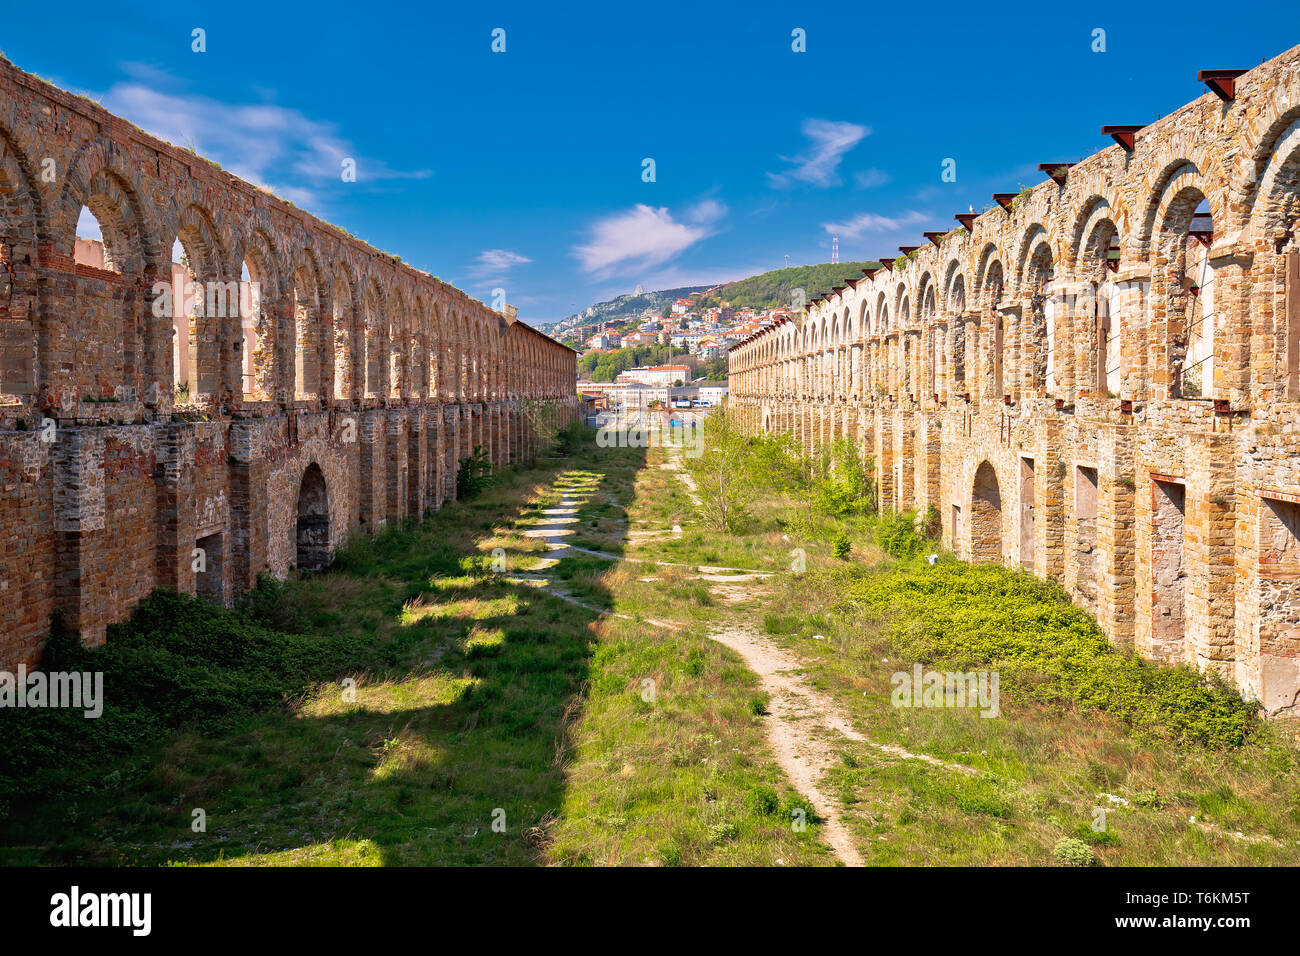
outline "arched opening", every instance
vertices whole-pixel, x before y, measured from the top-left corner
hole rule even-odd
[[[972,490],[971,521],[971,561],[1002,561],[1002,502],[997,475],[992,465],[986,460],[977,467]]]
[[[241,263],[240,326],[241,330],[242,386],[244,401],[266,401],[273,390],[272,372],[273,364],[273,337],[270,333],[269,323],[263,309],[262,294],[264,270],[257,256],[250,256]]]
[[[332,312],[334,376],[333,383],[335,400],[347,400],[355,397],[355,389],[353,365],[353,338],[355,333],[353,315],[351,289],[343,276],[335,279],[331,298]]]
[[[364,372],[364,394],[366,398],[376,398],[380,396],[381,360],[379,349],[380,332],[383,327],[383,318],[380,314],[381,302],[373,287],[367,289],[365,300],[365,313],[363,326]]]
[[[999,262],[994,262],[990,268],[986,283],[987,320],[991,331],[989,339],[988,374],[989,395],[995,402],[1004,396],[1003,383],[1004,320],[1001,310],[1001,305],[1004,288],[1003,268]]]
[[[1042,242],[1036,248],[1029,264],[1028,276],[1030,317],[1028,325],[1029,340],[1024,346],[1031,359],[1030,386],[1034,392],[1044,392],[1050,396],[1055,388],[1056,371],[1055,364],[1055,304],[1047,294],[1046,286],[1054,276],[1053,258],[1047,242]]]
[[[36,271],[33,267],[39,235],[36,213],[38,208],[35,193],[18,162],[19,153],[0,129],[0,427],[9,427],[28,412],[35,390],[36,350],[45,348],[49,329],[40,332],[42,341],[38,344]]]
[[[1093,300],[1089,309],[1095,317],[1092,340],[1088,347],[1088,355],[1091,380],[1084,384],[1098,394],[1116,398],[1120,397],[1123,370],[1122,337],[1119,307],[1120,301],[1119,288],[1113,280],[1121,259],[1121,250],[1117,229],[1110,219],[1106,218],[1097,223],[1087,241],[1081,257],[1081,275],[1090,285]]]
[[[1209,260],[1209,249],[1213,235],[1213,223],[1208,202],[1203,197],[1192,215],[1184,243],[1183,287],[1187,293],[1184,332],[1186,339],[1186,355],[1178,382],[1179,396],[1187,398],[1212,397],[1214,378],[1215,299],[1214,269]]]
[[[964,316],[966,305],[964,278],[959,275],[954,281],[950,297],[948,310],[953,328],[952,335],[952,377],[954,393],[965,393],[967,357],[966,326]]]
[[[305,265],[295,270],[293,279],[295,348],[295,379],[294,398],[299,401],[316,399],[320,391],[320,355],[318,334],[319,322],[319,297],[315,277],[310,268]]]
[[[298,569],[311,571],[323,569],[330,561],[330,522],[326,482],[319,466],[313,462],[305,470],[300,487],[297,506],[296,541],[296,564]]]
[[[113,251],[105,236],[99,220],[88,206],[82,206],[77,224],[74,251],[74,259],[76,264],[90,267],[102,271],[117,272],[121,271],[114,260]]]

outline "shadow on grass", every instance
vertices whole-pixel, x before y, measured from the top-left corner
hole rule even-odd
[[[632,474],[644,464],[644,452],[596,450],[593,443],[574,456],[535,470],[509,473],[479,499],[450,506],[422,522],[356,540],[341,552],[336,569],[260,590],[240,612],[222,611],[175,594],[155,593],[101,649],[57,648],[63,667],[105,671],[105,714],[92,724],[58,711],[6,711],[7,746],[0,769],[0,860],[7,863],[159,864],[176,862],[274,864],[528,864],[541,861],[563,797],[571,727],[581,711],[598,614],[492,571],[491,544],[516,532],[513,522],[539,485],[555,491],[578,484],[597,494],[611,473]],[[606,608],[610,598],[587,587],[583,601]],[[537,552],[503,547],[507,564]]]

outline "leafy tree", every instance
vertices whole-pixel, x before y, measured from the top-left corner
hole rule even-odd
[[[697,486],[698,510],[704,523],[716,531],[729,533],[737,530],[749,513],[749,508],[758,494],[760,480],[756,467],[760,459],[755,452],[755,443],[744,435],[735,416],[725,403],[705,418],[701,453],[696,457],[687,457],[687,467]]]

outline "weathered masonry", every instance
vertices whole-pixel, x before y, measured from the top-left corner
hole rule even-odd
[[[883,506],[939,510],[945,544],[965,559],[1013,562],[1060,582],[1097,617],[1109,638],[1150,658],[1189,663],[1231,678],[1270,713],[1296,712],[1300,683],[1300,46],[1248,72],[1201,74],[1212,91],[1150,126],[1104,128],[1118,143],[1076,164],[1044,163],[1047,180],[1018,195],[996,195],[997,204],[948,233],[926,233],[926,243],[813,303],[805,317],[766,328],[731,350],[731,394],[752,429],[792,430],[808,449],[845,436],[872,457]]]
[[[502,314],[210,164],[0,60],[0,668],[37,660],[55,610],[91,644],[156,585],[228,603],[264,573],[321,566],[348,531],[426,513],[454,496],[457,464],[480,445],[498,466],[535,453],[541,432],[575,415],[575,353],[517,320],[512,307]],[[75,238],[83,206],[99,221],[103,243]]]

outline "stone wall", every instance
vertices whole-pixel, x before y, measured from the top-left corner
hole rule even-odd
[[[281,577],[300,564],[319,565],[350,531],[426,514],[454,496],[456,465],[481,445],[498,467],[537,453],[542,429],[576,416],[575,353],[521,322],[511,307],[499,312],[180,148],[159,141],[85,99],[58,89],[0,59],[0,669],[37,661],[56,611],[91,644],[155,586],[171,587],[227,605],[264,571]],[[81,208],[89,208],[103,229],[103,244],[76,240]]]
[[[731,351],[731,396],[752,428],[791,430],[808,449],[845,436],[873,461],[882,506],[939,510],[945,545],[964,558],[1006,561],[1060,581],[1116,644],[1223,674],[1272,713],[1295,712],[1300,691],[1300,601],[1295,597],[1300,482],[1300,47],[1234,78],[1231,93],[1210,92],[1118,143],[1075,164],[1049,165],[1045,181],[1017,195],[1006,195],[947,233],[927,233],[925,244],[814,301],[805,313],[761,331]]]

